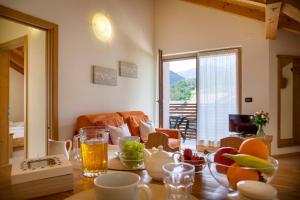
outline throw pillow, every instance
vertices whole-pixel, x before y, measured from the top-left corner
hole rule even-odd
[[[140,137],[139,122],[139,121],[143,121],[145,122],[149,121],[149,119],[147,115],[143,115],[145,116],[140,117],[142,116],[131,116],[127,118],[126,123],[127,123],[132,136],[136,136]]]
[[[143,142],[144,140],[144,142],[148,141],[148,137],[149,133],[151,133],[155,132],[155,129],[153,125],[150,121],[146,122],[143,122],[142,119],[139,123],[140,136]]]
[[[119,138],[125,137],[126,136],[130,136],[130,134],[127,124],[125,124],[119,127],[110,126],[108,125],[107,127],[110,133],[111,140],[113,145],[117,145],[118,143]]]

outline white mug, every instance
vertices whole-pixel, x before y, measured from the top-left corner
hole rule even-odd
[[[126,172],[117,172],[115,173],[103,174],[94,179],[94,186],[97,200],[138,200],[139,198],[139,190],[142,189],[146,194],[148,200],[152,200],[152,193],[150,189],[147,185],[143,184],[139,184],[139,183],[141,179],[137,174]]]

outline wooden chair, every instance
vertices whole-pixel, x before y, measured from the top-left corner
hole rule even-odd
[[[220,142],[220,147],[232,147],[238,149],[239,149],[239,148],[241,144],[244,140],[245,138],[240,137],[236,136],[229,136],[231,137],[226,137],[221,139]]]
[[[160,145],[162,145],[164,150],[170,152],[172,152],[179,151],[179,147],[175,148],[171,148],[169,145],[168,141],[169,137],[167,134],[163,133],[153,132],[155,133],[150,133],[148,137],[148,141],[145,143],[145,147],[148,149],[152,149],[150,148],[155,147],[157,148]]]

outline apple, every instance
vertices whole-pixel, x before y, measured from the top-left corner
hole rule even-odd
[[[223,157],[224,152],[225,153],[232,154],[234,155],[239,153],[237,149],[232,147],[222,147],[217,150],[214,156],[214,162],[216,162],[216,163],[228,166],[232,165],[234,162],[234,161],[228,158]],[[216,165],[216,169],[219,173],[223,173],[226,174],[227,172],[228,167],[223,166],[219,165]]]
[[[187,149],[184,150],[184,155],[183,153],[184,157],[184,160],[191,160],[193,156],[193,154],[192,150],[187,148]]]

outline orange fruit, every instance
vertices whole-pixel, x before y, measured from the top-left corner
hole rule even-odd
[[[227,178],[230,184],[233,189],[236,189],[237,185],[238,182],[242,180],[252,180],[259,181],[259,174],[256,170],[250,169],[243,169],[236,163],[234,163],[228,168],[227,173]]]
[[[239,153],[244,154],[246,154],[258,157],[267,160],[269,155],[269,151],[267,145],[259,139],[255,138],[251,138],[243,141],[239,149]]]

